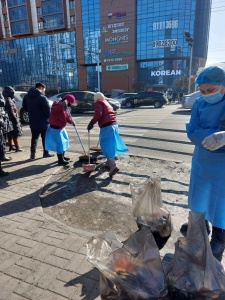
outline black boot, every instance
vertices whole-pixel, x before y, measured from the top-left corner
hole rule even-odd
[[[69,162],[64,160],[63,155],[64,154],[57,154],[58,160],[58,165],[64,166],[68,164],[69,164]]]
[[[212,227],[212,237],[210,243],[212,251],[213,254],[216,259],[221,262],[223,254],[225,247],[225,230],[216,227]]]
[[[47,158],[55,156],[54,154],[50,154],[49,152],[45,150],[43,153],[43,158]]]
[[[15,152],[22,152],[24,150],[22,149],[18,146],[16,146]]]
[[[188,235],[187,234],[188,227],[188,223],[184,223],[181,227],[180,229],[180,233],[184,236]],[[208,235],[210,234],[210,230],[209,223],[206,219],[205,222],[206,228]]]
[[[70,158],[65,156],[65,152],[63,152],[63,159],[66,161],[70,161]]]

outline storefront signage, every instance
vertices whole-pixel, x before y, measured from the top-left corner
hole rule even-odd
[[[123,43],[128,42],[128,35],[124,35],[122,36],[116,36],[105,38],[105,43],[108,43],[110,45],[115,44],[119,44]]]
[[[152,41],[152,47],[154,48],[163,47],[167,47],[176,46],[177,44],[177,39],[167,39],[163,40],[160,40]]]
[[[177,75],[181,75],[181,70],[160,70],[158,71],[151,71],[151,76],[168,76]]]
[[[178,20],[165,20],[167,21],[153,22],[153,30],[157,30],[170,29],[174,29],[178,28]]]
[[[18,50],[19,49],[15,48],[13,49],[7,49],[6,52],[8,54],[16,54]]]
[[[110,13],[108,14],[108,18],[111,19],[112,17],[121,18],[126,18],[126,11],[118,11],[116,12]]]
[[[117,52],[117,50],[115,49],[109,50],[111,49],[106,49],[106,51],[104,53],[104,62],[112,62],[125,61],[129,61],[131,58],[131,54],[133,53],[129,52]]]
[[[106,71],[117,71],[128,70],[128,64],[117,64],[113,65],[106,65]]]
[[[125,25],[125,23],[123,22],[120,23],[108,24],[107,28],[106,26],[103,26],[102,32],[104,33],[108,32],[108,29],[112,29],[111,33],[113,34],[118,33],[128,32],[129,30],[129,28],[128,27],[122,28],[117,28],[120,27],[124,27]]]
[[[118,51],[114,49],[110,50],[111,49],[106,49],[106,51],[104,53],[104,58],[111,58],[120,57],[124,57],[131,56],[131,52],[116,52]]]

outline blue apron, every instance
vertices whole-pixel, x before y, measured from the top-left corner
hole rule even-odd
[[[101,149],[104,155],[107,159],[111,159],[115,157],[115,155],[120,155],[124,154],[129,151],[128,150],[127,146],[125,144],[119,134],[118,127],[117,123],[116,125],[111,125],[104,127],[100,129],[100,137],[99,135]]]
[[[46,133],[45,142],[45,149],[49,151],[50,150],[56,152],[57,154],[61,154],[62,153],[68,149],[70,145],[69,144],[69,140],[68,135],[65,129],[56,129],[49,127],[48,128]]]
[[[209,151],[202,147],[202,142],[205,137],[220,130],[225,118],[225,98],[224,96],[221,102],[214,104],[206,103],[203,98],[199,98],[195,103],[192,109],[192,113],[190,121],[186,126],[189,139],[195,144],[194,155],[193,153],[191,172],[190,185],[188,199],[188,205],[190,209],[199,212],[206,212],[206,218],[213,226],[225,229],[225,146],[215,151]]]

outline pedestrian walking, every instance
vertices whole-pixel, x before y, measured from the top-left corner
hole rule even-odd
[[[24,110],[28,111],[29,121],[31,132],[32,137],[31,138],[31,146],[30,150],[31,150],[30,158],[35,160],[36,154],[36,150],[39,137],[41,135],[42,140],[43,152],[43,158],[50,157],[54,156],[48,152],[45,148],[45,140],[46,132],[48,128],[49,124],[50,108],[49,101],[45,95],[46,87],[43,83],[36,83],[35,88],[31,88],[25,96],[24,96],[22,105]]]
[[[115,175],[119,170],[116,164],[115,160],[115,156],[117,155],[125,154],[128,150],[125,144],[119,134],[117,121],[116,118],[116,114],[111,105],[106,101],[105,96],[101,92],[97,92],[94,96],[95,108],[95,112],[94,116],[88,125],[87,129],[89,132],[97,121],[100,128],[100,133],[99,137],[101,149],[104,155],[107,159],[105,166],[109,168],[109,176]]]
[[[7,86],[3,88],[3,92],[2,93],[5,99],[5,108],[8,114],[9,120],[11,122],[12,126],[12,130],[7,133],[7,137],[8,141],[9,151],[13,151],[13,142],[15,147],[15,151],[17,152],[24,151],[20,148],[18,139],[23,133],[22,128],[18,111],[16,105],[14,97],[15,91],[11,86]]]
[[[71,94],[67,94],[60,100],[55,101],[52,106],[49,121],[50,126],[47,130],[46,135],[45,145],[45,149],[53,151],[57,153],[58,161],[58,165],[67,165],[71,159],[65,156],[65,152],[69,147],[69,138],[67,132],[65,128],[67,122],[75,126],[75,123],[71,117],[68,111],[72,105],[75,101],[75,97]]]
[[[5,101],[1,93],[0,94],[0,177],[6,176],[10,173],[3,171],[2,166],[2,161],[5,161],[5,144],[4,137],[6,125],[5,122],[5,110],[4,112]]]
[[[191,211],[206,212],[206,226],[209,234],[209,229],[208,222],[212,223],[212,235],[210,243],[213,255],[221,262],[225,246],[225,157],[225,130],[224,126],[225,116],[225,71],[215,65],[204,69],[198,76],[196,80],[196,84],[199,88],[202,96],[196,100],[193,106],[189,123],[186,125],[187,133],[189,138],[195,146],[192,161],[190,183],[188,199],[188,205]],[[184,235],[187,228],[187,224],[182,224],[181,231]]]

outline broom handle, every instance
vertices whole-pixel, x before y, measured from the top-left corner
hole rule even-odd
[[[89,166],[90,164],[90,131],[88,131],[88,152]]]

